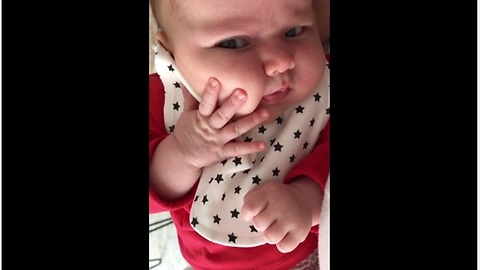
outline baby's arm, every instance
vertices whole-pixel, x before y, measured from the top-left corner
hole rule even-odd
[[[183,196],[190,190],[199,178],[203,167],[212,165],[230,157],[259,152],[265,148],[265,142],[261,141],[249,142],[235,142],[234,139],[258,125],[268,118],[268,113],[264,108],[233,122],[229,122],[246,99],[245,91],[237,89],[228,100],[217,109],[216,106],[221,86],[218,81],[214,80],[207,87],[199,105],[185,90],[184,111],[179,118],[175,127],[175,131],[158,144],[153,153],[150,162],[150,186],[159,198],[166,200],[174,200]]]

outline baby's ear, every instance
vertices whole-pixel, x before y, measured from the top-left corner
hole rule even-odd
[[[165,32],[161,31],[157,31],[155,35],[156,41],[164,47],[169,53],[173,55],[173,52],[168,38]]]

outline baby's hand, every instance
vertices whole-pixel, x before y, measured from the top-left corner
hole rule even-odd
[[[262,231],[265,239],[270,244],[275,244],[280,252],[285,253],[293,251],[298,245],[306,239],[312,225],[312,217],[310,207],[301,190],[294,186],[285,184],[277,181],[269,181],[256,187],[248,192],[244,198],[244,205],[241,211],[242,218],[247,221],[251,221],[258,231]]]
[[[268,118],[268,112],[264,109],[256,111],[233,122],[229,121],[241,107],[245,101],[247,96],[245,91],[239,89],[235,90],[229,98],[217,109],[217,104],[221,86],[219,82],[211,78],[199,104],[184,88],[184,111],[177,121],[173,135],[186,162],[199,169],[214,164],[231,157],[259,152],[265,149],[265,142],[261,141],[245,142],[235,142],[234,139],[245,133],[261,123]]]

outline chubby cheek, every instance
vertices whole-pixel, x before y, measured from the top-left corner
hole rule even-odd
[[[241,89],[246,92],[247,98],[244,104],[238,111],[236,116],[241,116],[246,115],[254,111],[258,105],[262,97],[266,82],[263,70],[259,69],[259,65],[255,65],[250,61],[241,60],[229,61],[224,57],[221,61],[217,61],[212,57],[208,58],[201,57],[196,60],[192,59],[176,58],[177,66],[185,78],[198,93],[202,96],[206,89],[209,78],[214,77],[221,83],[221,91],[219,96],[218,105],[219,106],[226,102],[236,89]],[[199,65],[195,63],[204,63]]]
[[[316,52],[315,54],[303,55],[303,57],[299,57],[299,62],[303,63],[300,68],[296,71],[298,75],[296,83],[302,87],[299,87],[300,92],[299,94],[300,98],[305,97],[312,93],[319,83],[323,76],[325,69],[326,61],[325,56],[323,50],[319,50],[317,46],[314,50],[306,50],[304,51]]]

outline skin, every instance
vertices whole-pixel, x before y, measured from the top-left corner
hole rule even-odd
[[[186,194],[200,177],[203,167],[212,165],[230,157],[263,151],[266,146],[264,141],[234,143],[234,139],[262,123],[271,121],[279,116],[286,108],[310,95],[321,79],[326,61],[316,22],[315,13],[312,7],[312,0],[272,0],[267,4],[262,1],[250,0],[239,1],[233,0],[216,1],[210,0],[184,0],[177,11],[180,19],[176,21],[174,31],[170,30],[168,36],[162,32],[158,32],[157,39],[173,56],[180,71],[202,98],[199,104],[184,89],[184,111],[176,124],[175,132],[170,135],[157,146],[151,159],[150,174],[150,183],[160,197],[167,200],[174,200]],[[266,182],[246,194],[241,212],[244,219],[252,222],[258,230],[262,231],[267,242],[276,245],[280,252],[290,252],[305,240],[311,227],[318,224],[321,202],[323,195],[320,185],[305,177],[300,177],[288,185],[275,181]]]

